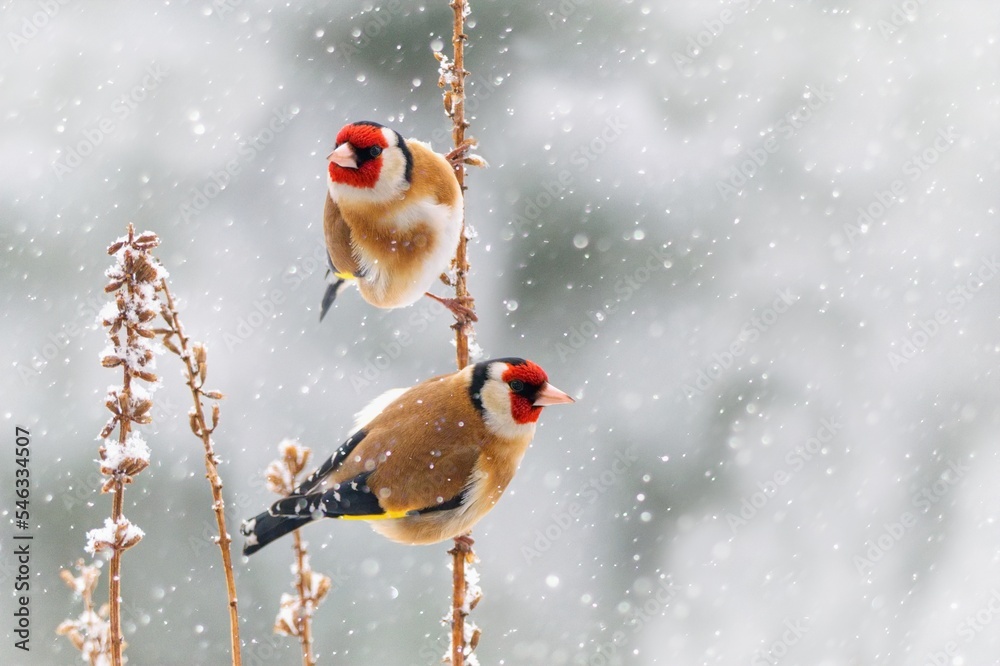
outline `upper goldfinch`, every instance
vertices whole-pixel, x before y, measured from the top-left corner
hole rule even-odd
[[[452,165],[446,157],[434,152],[428,144],[412,139],[406,140],[397,132],[374,122],[360,121],[343,126],[336,138],[336,147],[328,156],[327,182],[328,188],[324,212],[324,234],[334,281],[327,289],[321,307],[321,320],[340,291],[350,281],[356,281],[364,300],[380,308],[396,308],[412,304],[424,294],[435,279],[448,269],[458,243],[462,225],[462,193]]]
[[[520,358],[503,358],[472,364],[455,373],[435,377],[408,389],[395,389],[379,397],[358,414],[353,433],[324,464],[312,473],[290,496],[274,503],[268,510],[243,523],[241,530],[247,539],[243,552],[248,556],[278,538],[320,517],[369,520],[376,531],[394,541],[409,544],[428,544],[464,535],[492,508],[507,487],[535,433],[536,422],[544,406],[574,402],[570,396],[549,384],[546,373],[538,365]]]

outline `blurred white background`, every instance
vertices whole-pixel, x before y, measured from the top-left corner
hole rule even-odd
[[[537,361],[578,404],[546,410],[535,441],[506,497],[475,531],[485,597],[473,617],[485,632],[478,653],[482,664],[997,664],[1000,588],[996,429],[998,337],[997,218],[1000,5],[982,2],[692,2],[564,0],[530,3],[472,0],[467,58],[472,129],[491,168],[471,172],[467,199],[479,341],[488,356],[520,355]],[[320,326],[325,151],[344,122],[369,118],[448,149],[432,46],[450,36],[450,9],[442,2],[101,2],[30,0],[3,3],[0,69],[0,206],[4,454],[3,510],[13,509],[13,432],[18,424],[33,434],[32,652],[12,649],[13,526],[0,539],[6,664],[70,664],[80,657],[53,628],[80,609],[57,573],[83,554],[84,534],[110,514],[110,497],[97,495],[96,436],[107,416],[101,396],[120,376],[97,363],[106,339],[93,320],[104,298],[105,249],[131,222],[154,231],[189,333],[209,346],[209,385],[226,393],[217,440],[232,529],[271,501],[260,475],[282,438],[295,437],[325,457],[342,441],[357,410],[384,390],[453,370],[450,319],[428,302],[405,310],[376,312],[349,291]],[[224,590],[200,445],[187,428],[188,401],[175,357],[163,356],[155,424],[145,430],[154,463],[126,493],[126,513],[148,536],[123,558],[127,651],[133,664],[223,664],[228,646]],[[449,606],[448,544],[410,549],[382,540],[364,525],[330,521],[307,529],[315,566],[340,582],[315,618],[320,664],[433,664],[445,650],[441,617]],[[291,543],[279,542],[237,566],[246,663],[300,663],[297,643],[270,635],[280,593],[291,590]]]

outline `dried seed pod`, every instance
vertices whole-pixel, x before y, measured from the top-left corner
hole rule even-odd
[[[82,651],[84,647],[85,641],[78,628],[79,621],[65,620],[56,629],[57,635],[66,636],[71,642],[76,650]]]
[[[130,457],[126,457],[116,462],[118,466],[112,467],[106,464],[102,464],[100,470],[103,474],[112,476],[117,475],[122,475],[126,483],[131,483],[131,478],[146,469],[149,465],[148,461],[138,458]]]
[[[278,461],[272,461],[265,470],[266,487],[270,491],[283,496],[292,493],[294,480],[295,479],[289,478],[287,468]]]
[[[151,383],[158,381],[158,376],[152,372],[144,371],[136,371],[132,375],[138,378]]]
[[[189,415],[189,424],[192,431],[194,435],[200,438],[202,435],[200,424],[196,414],[192,412]]]
[[[332,588],[332,580],[327,576],[319,574],[318,573],[319,579],[316,585],[312,588],[314,591],[313,599],[316,604],[323,600]]]
[[[120,548],[123,550],[126,550],[136,545],[142,539],[142,535],[135,535],[135,534],[127,538],[122,539]]]
[[[301,609],[298,599],[288,594],[282,594],[280,601],[279,611],[273,628],[274,632],[283,635],[298,636],[298,631],[297,620]]]
[[[102,358],[101,361],[102,366],[106,368],[111,368],[119,366],[123,363],[122,359],[116,356],[109,355]]]
[[[136,262],[137,264],[135,272],[135,276],[138,281],[145,282],[153,282],[157,276],[157,272],[155,268],[148,263],[144,258],[140,261]]]
[[[477,647],[479,643],[482,633],[479,627],[475,628],[469,641],[469,647],[468,649],[470,653],[474,651]]]
[[[77,588],[76,579],[70,571],[66,569],[62,569],[60,572],[60,577],[70,588],[75,590]]]
[[[108,421],[104,427],[99,434],[99,438],[103,439],[109,436],[119,422],[119,418],[115,417]]]

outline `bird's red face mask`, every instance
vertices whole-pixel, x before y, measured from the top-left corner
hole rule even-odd
[[[510,390],[511,414],[516,422],[522,424],[536,422],[544,406],[563,403],[573,402],[572,398],[549,384],[545,371],[539,365],[527,360],[524,364],[510,366],[502,375],[502,380],[507,383]]]
[[[379,126],[352,124],[341,129],[336,139],[336,147],[327,158],[329,162],[328,169],[331,181],[359,188],[373,188],[378,181],[383,162],[381,154],[389,146]]]

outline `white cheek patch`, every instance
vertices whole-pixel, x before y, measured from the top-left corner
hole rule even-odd
[[[497,379],[492,378],[485,383],[481,393],[481,397],[484,409],[484,420],[488,428],[496,435],[507,438],[519,438],[533,435],[536,426],[534,422],[522,424],[515,421],[511,412],[511,403],[509,390],[506,385]]]

